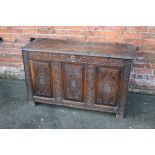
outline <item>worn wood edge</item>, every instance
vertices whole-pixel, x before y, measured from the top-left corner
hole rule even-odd
[[[118,109],[117,107],[107,106],[103,105],[105,106],[101,105],[103,106],[93,104],[92,106],[92,104],[88,104],[80,102],[75,102],[63,100],[61,104],[61,102],[57,102],[52,98],[41,97],[37,96],[33,96],[34,102],[37,102],[45,104],[46,102],[46,104],[50,104],[64,106],[76,108],[90,110],[105,112],[113,113],[117,113],[117,109]]]

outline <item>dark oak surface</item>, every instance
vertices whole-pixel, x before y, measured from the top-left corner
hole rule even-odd
[[[134,49],[131,45],[123,44],[101,43],[82,43],[73,41],[69,41],[48,39],[37,39],[32,42],[22,49],[23,58],[24,62],[25,74],[28,92],[29,102],[32,103],[38,102],[79,108],[91,110],[103,111],[115,113],[117,117],[122,118],[124,117],[126,105],[126,101],[128,92],[128,85],[129,79],[132,60],[134,54]]]
[[[134,59],[134,47],[128,44],[112,43],[83,43],[76,41],[67,40],[49,39],[43,39],[39,38],[41,39],[37,39],[31,42],[26,46],[22,48],[23,50],[34,51],[50,52],[52,53],[73,54],[82,55],[93,56],[106,57],[117,58],[130,59]]]

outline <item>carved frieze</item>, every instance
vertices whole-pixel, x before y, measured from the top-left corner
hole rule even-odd
[[[124,63],[125,62],[121,59],[105,58],[100,57],[86,56],[75,55],[63,54],[58,54],[42,52],[30,52],[29,57],[30,59],[51,61],[64,62],[72,62],[88,64],[105,65],[112,66],[123,67]]]

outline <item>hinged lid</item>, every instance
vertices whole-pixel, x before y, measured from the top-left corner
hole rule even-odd
[[[22,48],[23,51],[37,51],[55,53],[80,55],[96,56],[103,57],[113,58],[130,59],[134,59],[134,50],[133,46],[129,44],[111,43],[83,43],[75,41],[67,40],[49,39],[43,39],[39,38],[29,43],[29,44]]]

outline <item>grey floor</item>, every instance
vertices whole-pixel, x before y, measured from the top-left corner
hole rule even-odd
[[[87,129],[91,128],[96,129],[111,128],[130,128],[128,129],[137,128],[155,128],[155,96],[143,95],[133,94],[129,93],[128,100],[128,107],[127,114],[125,119],[117,120],[114,114],[105,113],[90,111],[83,110],[72,108],[63,107],[50,105],[39,104],[35,106],[29,105],[27,101],[26,85],[24,80],[18,80],[7,78],[0,78],[0,128],[3,129],[21,128],[22,129],[53,128],[60,129],[68,128],[72,129],[76,128],[80,129],[87,128]]]

